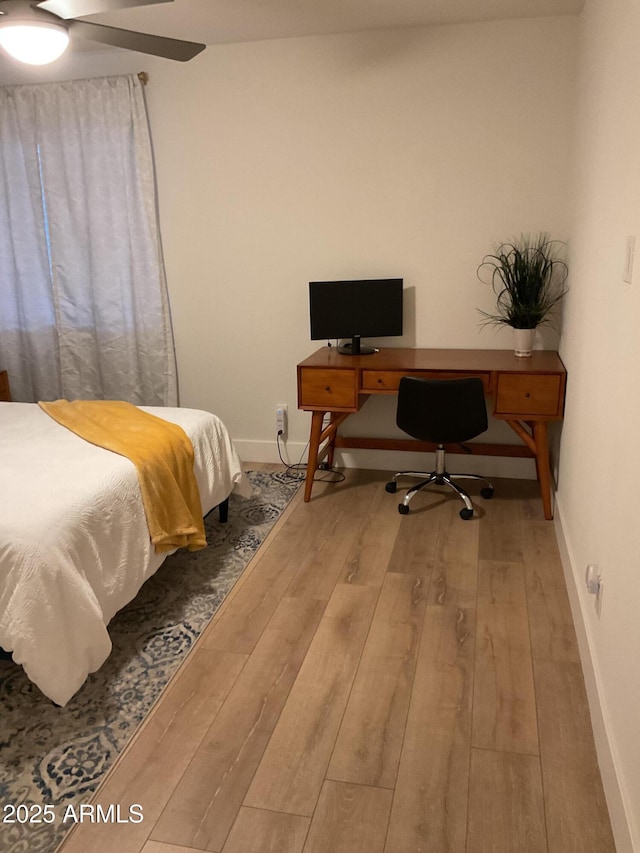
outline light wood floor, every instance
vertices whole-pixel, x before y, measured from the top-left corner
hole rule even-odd
[[[416,497],[409,517],[397,513],[398,497],[384,492],[384,473],[351,471],[342,485],[317,484],[309,505],[297,495],[96,797],[105,807],[120,802],[124,817],[132,803],[143,805],[143,822],[76,826],[61,849],[65,853],[380,853],[609,853],[614,847],[597,764],[573,626],[552,524],[543,520],[536,483],[501,480],[492,501],[476,500],[478,516],[466,523],[457,516],[462,503],[437,489]]]

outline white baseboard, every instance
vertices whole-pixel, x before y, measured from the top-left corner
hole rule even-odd
[[[345,449],[336,451],[335,462],[336,467],[353,468],[363,468],[375,470],[394,471],[414,469],[421,470],[430,470],[434,465],[434,455],[424,453],[370,450],[359,450]],[[455,454],[448,457],[452,471],[462,471],[495,478],[536,479],[534,460],[525,458]],[[253,441],[234,438],[234,444],[242,460],[248,462],[280,462],[276,441]],[[307,460],[307,444],[302,442],[290,441],[279,444],[285,463],[294,464]]]
[[[640,853],[640,840],[634,837],[630,816],[633,812],[627,805],[630,801],[628,794],[623,788],[614,744],[610,736],[610,727],[595,656],[593,652],[593,641],[584,609],[584,596],[579,595],[584,583],[584,571],[577,566],[568,538],[565,534],[561,501],[556,497],[554,520],[558,544],[576,632],[590,713],[597,756],[612,826],[617,853]]]
[[[234,438],[233,443],[241,459],[245,462],[281,462],[276,440],[261,441],[238,439]],[[285,464],[294,464],[299,462],[301,457],[306,461],[306,444],[301,442],[281,442],[280,447]]]

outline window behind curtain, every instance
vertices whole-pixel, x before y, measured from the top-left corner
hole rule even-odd
[[[14,400],[31,401],[56,398],[121,399],[145,405],[175,405],[177,401],[175,359],[157,216],[155,178],[146,109],[141,84],[135,75],[58,83],[0,88],[0,316],[0,365],[9,372]]]

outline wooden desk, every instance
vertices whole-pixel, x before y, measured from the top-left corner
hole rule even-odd
[[[435,444],[407,439],[370,439],[338,436],[338,429],[350,414],[359,411],[370,395],[397,394],[400,378],[405,375],[439,378],[480,377],[493,404],[492,416],[507,422],[522,441],[522,445],[472,443],[466,446],[475,454],[528,457],[535,458],[545,518],[552,519],[550,468],[547,423],[563,418],[566,377],[566,370],[558,354],[551,351],[536,351],[528,358],[517,358],[511,350],[488,350],[389,348],[372,355],[352,356],[339,354],[336,348],[324,347],[297,365],[298,408],[312,412],[304,501],[310,501],[315,471],[325,456],[332,467],[335,448],[434,451]],[[448,452],[463,452],[457,445],[446,446]],[[322,426],[327,413],[330,417],[329,424]]]
[[[0,401],[11,402],[11,398],[8,375],[6,371],[2,370],[4,371],[0,371]]]

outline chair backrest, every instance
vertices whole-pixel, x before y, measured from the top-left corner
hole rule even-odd
[[[472,439],[487,430],[488,424],[484,388],[481,379],[476,377],[446,380],[411,377],[402,377],[399,386],[396,422],[399,428],[413,437],[420,440],[446,444],[463,442]]]

